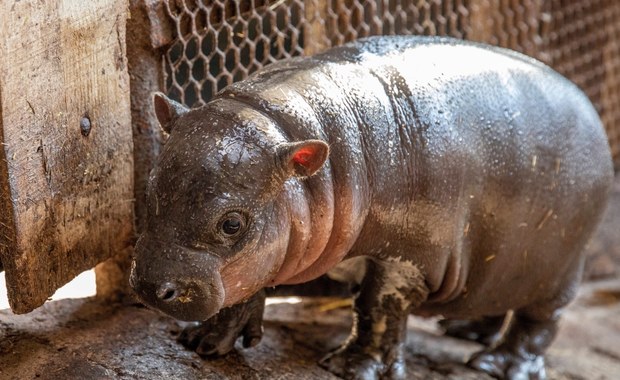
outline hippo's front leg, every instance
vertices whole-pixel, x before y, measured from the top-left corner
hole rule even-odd
[[[393,261],[377,261],[368,258],[366,270],[354,307],[354,322],[351,335],[343,345],[321,361],[321,365],[336,374],[346,379],[403,379],[405,375],[405,365],[403,357],[403,346],[406,334],[406,323],[410,310],[425,300],[428,293],[423,277],[415,266],[409,263]]]
[[[223,355],[232,350],[237,339],[243,336],[243,347],[252,347],[259,343],[262,337],[263,329],[262,325],[265,300],[265,291],[261,290],[245,302],[223,309],[217,314],[206,321],[195,323],[185,328],[178,339],[183,345],[195,351],[202,356],[214,356]]]

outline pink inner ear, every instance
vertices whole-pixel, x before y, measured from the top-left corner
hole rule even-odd
[[[301,165],[305,167],[309,165],[311,162],[313,157],[316,153],[316,149],[315,149],[308,147],[303,147],[294,153],[292,159],[294,163]]]
[[[155,112],[159,122],[164,129],[170,121],[171,117],[170,112],[168,105],[164,99],[157,94],[154,98]]]

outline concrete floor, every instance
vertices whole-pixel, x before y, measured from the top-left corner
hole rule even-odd
[[[334,308],[334,299],[314,299],[295,304],[280,303],[268,306],[266,312],[265,335],[260,345],[252,349],[239,349],[223,359],[204,360],[194,353],[186,350],[174,340],[179,328],[173,320],[141,307],[114,307],[100,304],[91,299],[52,301],[29,315],[17,316],[5,310],[0,312],[0,379],[325,379],[336,378],[315,364],[318,359],[346,337],[350,324],[350,311],[346,306]],[[547,362],[549,379],[620,379],[620,279],[587,283],[582,286],[579,297],[566,311],[558,337],[548,353]],[[433,320],[411,318],[406,347],[409,379],[491,379],[462,365],[469,355],[479,349],[479,345],[441,336]]]

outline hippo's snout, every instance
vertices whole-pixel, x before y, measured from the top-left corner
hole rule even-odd
[[[171,244],[167,244],[143,237],[137,243],[130,279],[130,284],[143,303],[179,320],[194,321],[203,321],[214,315],[222,308],[225,294],[219,271],[219,259],[207,253],[195,251]]]

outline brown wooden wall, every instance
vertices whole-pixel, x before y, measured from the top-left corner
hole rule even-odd
[[[126,0],[69,1],[65,0],[0,1],[0,4],[0,190],[0,257],[6,273],[9,302],[16,313],[27,312],[40,305],[58,288],[81,272],[126,249],[132,236],[133,172],[131,123],[129,107],[129,82],[125,44],[125,25],[128,14]]]

